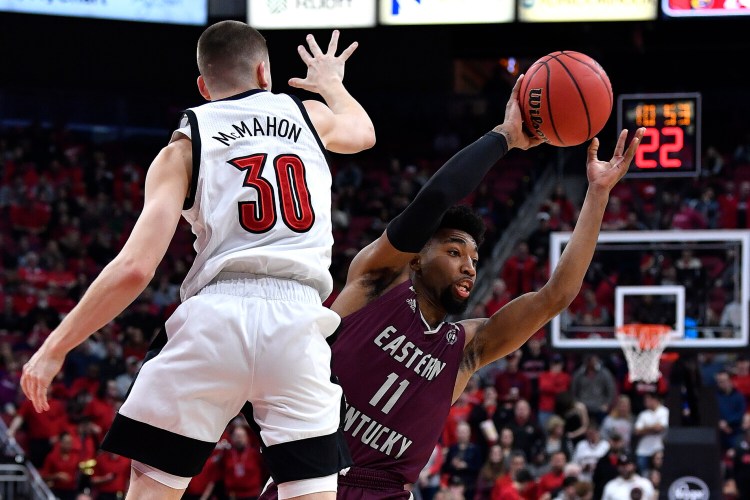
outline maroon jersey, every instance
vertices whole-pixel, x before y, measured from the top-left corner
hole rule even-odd
[[[431,331],[422,318],[411,281],[406,281],[343,320],[339,335],[332,347],[332,371],[338,377],[346,399],[346,411],[342,426],[356,467],[388,471],[403,478],[403,483],[413,483],[428,460],[441,433],[452,402],[453,391],[464,349],[465,333],[461,325],[445,322]]]

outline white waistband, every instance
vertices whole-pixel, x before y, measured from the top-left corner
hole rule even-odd
[[[262,275],[256,275],[247,273],[227,272],[220,272],[210,283],[200,290],[197,294],[221,294],[245,297],[260,297],[271,300],[290,300],[307,303],[320,304],[321,300],[317,290],[294,280],[283,279]]]

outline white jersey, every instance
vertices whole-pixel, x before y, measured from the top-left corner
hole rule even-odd
[[[196,238],[194,244],[197,255],[181,287],[181,297],[183,301],[195,294],[222,271],[246,273],[295,280],[315,288],[323,301],[331,293],[333,285],[329,270],[333,243],[331,220],[331,192],[332,178],[323,146],[302,103],[292,96],[259,90],[253,90],[232,97],[207,103],[187,110],[178,131],[192,139],[193,171],[191,187],[183,215],[190,224]]]

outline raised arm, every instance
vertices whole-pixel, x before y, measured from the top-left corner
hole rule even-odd
[[[520,348],[530,337],[569,305],[579,292],[584,277],[593,256],[610,191],[627,172],[645,130],[639,127],[626,151],[627,130],[621,131],[611,161],[602,161],[597,158],[599,139],[594,137],[588,149],[587,171],[588,187],[581,211],[570,240],[562,254],[560,260],[548,282],[538,291],[525,294],[517,298],[498,311],[489,319],[473,319],[464,321],[467,333],[467,346],[465,352],[465,359],[459,379],[466,380],[475,370]]]
[[[522,120],[517,98],[523,76],[521,75],[514,86],[507,104],[503,123],[454,155],[434,174],[404,211],[391,221],[382,235],[356,255],[350,266],[346,285],[333,304],[331,308],[343,317],[357,310],[373,297],[373,293],[380,294],[408,272],[408,263],[424,246],[437,228],[445,212],[452,206],[471,193],[479,184],[490,169],[511,149],[528,149],[542,143],[541,139],[528,137],[522,130]]]
[[[353,43],[338,56],[335,55],[339,37],[339,30],[334,30],[326,53],[323,53],[312,34],[306,35],[310,52],[301,44],[297,49],[307,68],[306,79],[295,78],[289,79],[289,85],[319,94],[325,100],[325,104],[315,100],[307,100],[303,103],[326,149],[338,153],[355,153],[372,147],[375,143],[374,127],[368,114],[355,98],[348,92],[343,83],[345,63],[357,47],[357,42]]]
[[[102,271],[92,283],[80,301],[49,336],[40,348],[24,366],[21,381],[21,386],[25,395],[33,404],[37,412],[48,410],[47,387],[62,367],[66,354],[115,318],[138,297],[151,280],[168,247],[177,226],[190,181],[191,156],[191,142],[186,139],[180,139],[163,148],[152,163],[146,176],[144,207],[127,241],[120,252]]]

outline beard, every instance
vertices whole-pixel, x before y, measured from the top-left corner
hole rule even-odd
[[[460,314],[466,311],[469,305],[468,300],[462,300],[456,299],[452,293],[452,286],[444,289],[440,296],[440,302],[447,314],[451,314],[453,315]]]

